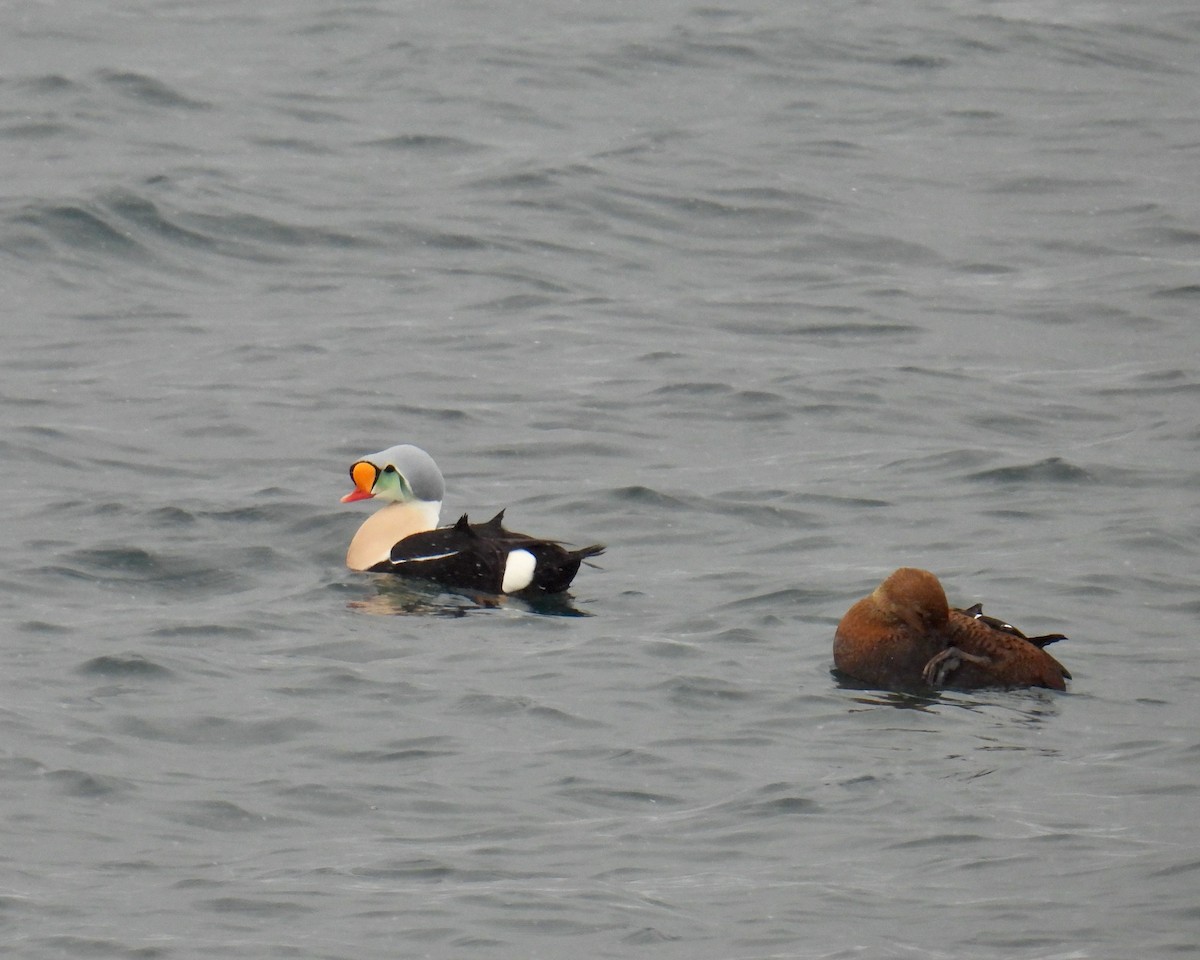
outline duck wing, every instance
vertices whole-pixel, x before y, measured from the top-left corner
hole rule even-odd
[[[977,603],[960,611],[965,616],[971,617],[995,629],[1028,641],[1039,648],[1043,648],[1047,645],[1068,638],[1063,634],[1059,633],[1029,637],[1013,625],[1003,620],[983,614],[981,603]]]
[[[409,535],[392,546],[389,559],[371,567],[372,571],[431,580],[451,588],[501,594],[507,551],[500,545],[476,534],[465,513],[455,525]]]
[[[432,580],[449,587],[498,594],[550,594],[563,592],[569,587],[582,562],[603,552],[603,545],[596,544],[575,551],[555,542],[504,529],[503,510],[486,523],[471,524],[466,513],[452,526],[410,535],[393,546],[389,559],[371,570]]]
[[[1037,644],[1017,632],[992,626],[986,621],[962,611],[952,609],[946,629],[946,636],[952,649],[946,652],[961,651],[965,656],[944,673],[944,685],[960,689],[971,689],[987,687],[1044,687],[1063,691],[1071,675],[1066,668]],[[954,657],[942,657],[952,662]]]

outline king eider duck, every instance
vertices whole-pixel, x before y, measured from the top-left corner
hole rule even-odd
[[[571,551],[558,543],[507,530],[503,525],[504,510],[485,523],[470,523],[465,513],[452,527],[437,527],[444,490],[443,476],[431,455],[416,446],[404,444],[358,459],[349,470],[355,489],[341,498],[343,503],[373,498],[388,502],[361,525],[350,543],[345,562],[351,570],[389,573],[433,581],[450,588],[496,594],[551,594],[566,591],[584,559],[602,554],[604,547],[598,544]]]
[[[983,615],[980,604],[963,610],[950,608],[941,584],[931,572],[913,568],[900,568],[891,574],[868,596],[853,604],[836,629],[833,648],[835,668],[850,677],[884,689],[909,689],[925,686],[958,689],[1043,687],[1065,691],[1069,671],[1043,648],[1065,636],[1057,633],[1030,638],[1006,621]]]

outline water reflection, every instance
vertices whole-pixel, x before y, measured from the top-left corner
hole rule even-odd
[[[574,606],[574,599],[568,592],[538,596],[513,596],[478,593],[451,593],[436,583],[392,576],[379,575],[373,578],[369,594],[347,602],[348,608],[362,613],[387,616],[427,616],[456,618],[491,609],[509,609],[543,616],[588,617],[593,615]]]
[[[890,707],[903,710],[934,712],[936,707],[953,707],[981,713],[997,710],[1029,722],[1041,722],[1044,718],[1059,716],[1059,699],[1063,694],[1043,688],[1014,689],[988,688],[972,691],[943,690],[927,687],[890,691],[873,688],[832,668],[830,673],[840,689],[856,692],[853,701],[867,707]]]

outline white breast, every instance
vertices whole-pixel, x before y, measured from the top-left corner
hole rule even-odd
[[[367,518],[353,537],[346,556],[346,565],[353,570],[364,571],[381,562],[390,559],[390,552],[393,545],[408,536],[436,528],[440,511],[440,503],[405,503],[390,503]]]

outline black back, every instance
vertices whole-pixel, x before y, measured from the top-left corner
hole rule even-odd
[[[497,594],[501,593],[509,552],[524,549],[533,555],[536,561],[533,582],[521,592],[535,594],[558,593],[568,588],[584,559],[602,553],[604,548],[597,544],[577,550],[569,550],[557,543],[504,529],[503,510],[484,524],[471,524],[466,513],[451,527],[443,527],[409,536],[394,545],[389,559],[374,566],[370,570],[431,580],[451,588]]]

